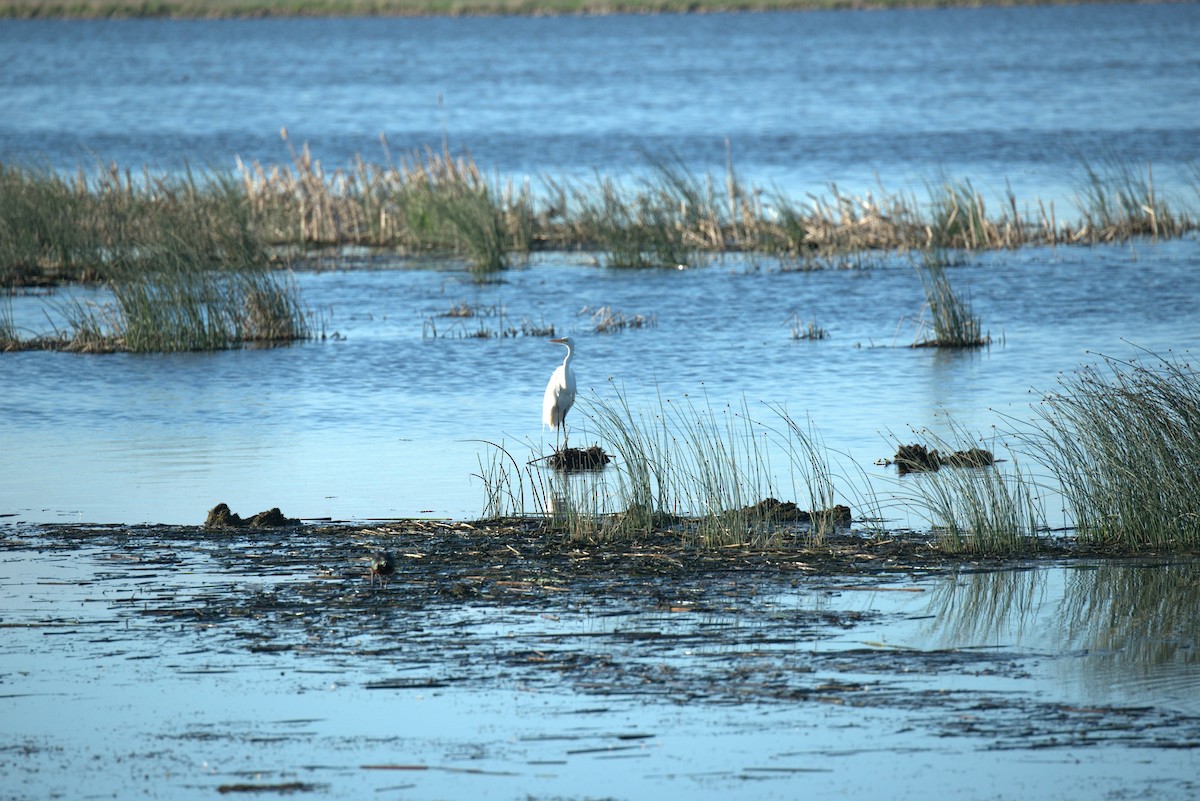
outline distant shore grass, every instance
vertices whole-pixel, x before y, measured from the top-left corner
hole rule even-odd
[[[308,149],[288,144],[292,164],[241,164],[237,170],[178,175],[110,166],[66,175],[49,169],[0,163],[0,288],[98,282],[113,290],[119,309],[81,318],[70,347],[91,350],[97,341],[130,349],[193,349],[302,338],[310,332],[296,290],[280,279],[279,266],[302,265],[309,256],[350,247],[376,249],[396,255],[461,259],[480,281],[537,251],[571,250],[593,253],[600,264],[612,268],[696,267],[725,254],[750,253],[776,258],[783,269],[813,269],[884,251],[926,253],[922,274],[935,335],[930,345],[976,346],[987,343],[966,300],[954,295],[935,254],[1039,245],[1083,245],[1192,235],[1200,228],[1195,198],[1157,191],[1150,166],[1115,158],[1081,163],[1076,220],[1010,195],[990,209],[968,179],[930,185],[928,200],[883,189],[856,196],[835,186],[799,200],[742,182],[730,160],[724,175],[694,174],[676,158],[652,160],[642,177],[541,178],[541,189],[482,169],[471,157],[426,147],[395,159],[383,138],[383,163],[373,163],[360,156],[347,165],[329,170]],[[138,334],[168,323],[175,330],[163,340]]]
[[[1075,0],[0,0],[0,18],[229,18],[370,16],[530,16],[561,15],[649,14],[837,10],[879,10],[896,8],[957,7],[1075,4]]]
[[[184,178],[108,166],[98,180],[81,170],[72,179],[46,169],[0,164],[0,287],[103,279],[111,249],[145,247],[149,222],[169,212],[221,236],[237,235],[224,244],[213,240],[199,247],[225,256],[249,249],[295,255],[349,246],[384,249],[402,256],[431,255],[462,258],[479,277],[504,269],[513,258],[539,251],[574,250],[593,253],[603,266],[623,268],[697,266],[715,255],[746,252],[770,256],[800,268],[821,267],[853,254],[1011,249],[1029,245],[1083,245],[1125,241],[1135,237],[1162,239],[1195,233],[1200,225],[1196,204],[1200,191],[1168,194],[1156,190],[1150,166],[1111,157],[1098,163],[1081,162],[1074,219],[1037,199],[1019,201],[1010,194],[989,208],[967,178],[930,185],[927,199],[883,189],[853,195],[832,184],[826,192],[797,199],[743,182],[730,162],[724,175],[691,173],[678,159],[652,159],[642,177],[619,179],[599,173],[591,179],[542,177],[540,191],[528,177],[520,183],[478,166],[472,157],[426,147],[394,159],[384,138],[382,163],[359,156],[346,166],[328,168],[304,145],[289,148],[292,164],[239,163],[238,170]],[[224,226],[212,225],[214,213],[231,216]]]

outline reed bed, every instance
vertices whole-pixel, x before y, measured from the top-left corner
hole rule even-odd
[[[776,421],[765,425],[751,419],[747,409],[718,409],[659,398],[655,409],[636,413],[619,393],[612,402],[592,398],[584,413],[613,464],[602,470],[567,475],[544,467],[541,459],[530,460],[523,468],[504,447],[497,446],[478,474],[486,489],[485,517],[527,516],[527,500],[568,538],[592,541],[628,539],[663,530],[675,531],[685,542],[707,546],[776,544],[784,537],[815,543],[852,521],[850,507],[836,504],[838,478],[830,465],[829,454],[809,423],[801,426],[781,409],[771,409]],[[791,486],[779,487],[769,453],[781,453],[787,462],[780,467]],[[790,494],[808,509],[775,498]]]
[[[286,129],[281,132],[293,159],[290,167],[239,163],[239,179],[268,244],[295,244],[303,247],[347,244],[394,248],[411,252],[448,252],[466,257],[473,271],[487,273],[506,268],[510,252],[528,251],[533,234],[531,189],[496,179],[489,180],[469,156],[454,157],[447,149],[415,151],[394,163],[385,138],[380,137],[386,162],[372,165],[359,156],[350,168],[327,171],[305,143],[298,150],[291,146]]]
[[[1079,539],[1101,545],[1128,548],[1194,548],[1200,545],[1200,374],[1185,359],[1151,356],[1142,360],[1123,362],[1109,359],[1104,369],[1088,366],[1060,380],[1060,390],[1046,396],[1039,408],[1040,424],[1025,438],[1031,452],[1057,478]]]
[[[215,179],[201,184],[190,175],[170,179],[144,172],[139,180],[113,167],[92,180],[79,173],[72,181],[48,172],[0,167],[0,264],[9,285],[68,280],[101,281],[111,292],[112,304],[97,307],[68,301],[63,305],[70,328],[59,337],[62,348],[86,351],[127,350],[138,352],[212,349],[240,343],[273,343],[307,336],[309,324],[295,288],[283,273],[275,271],[252,221],[247,200],[232,180]]]
[[[468,154],[454,155],[446,146],[412,151],[395,160],[384,136],[379,164],[358,157],[347,167],[328,170],[306,145],[294,147],[283,130],[292,163],[283,165],[241,164],[233,174],[210,173],[203,183],[142,173],[138,181],[115,166],[93,179],[0,165],[0,280],[7,284],[102,278],[108,249],[151,236],[143,224],[169,209],[194,224],[217,213],[237,218],[231,228],[256,249],[362,246],[413,254],[443,254],[461,258],[481,278],[503,269],[516,257],[541,249],[580,249],[597,253],[601,262],[612,267],[676,267],[703,264],[711,254],[746,252],[769,254],[803,267],[843,262],[847,256],[883,251],[1016,248],[1025,244],[1099,243],[1141,236],[1165,238],[1197,230],[1196,215],[1186,203],[1156,192],[1151,171],[1113,158],[1096,166],[1084,161],[1078,220],[1065,223],[1039,201],[1034,214],[1020,214],[1017,199],[1008,191],[993,213],[969,180],[945,180],[928,188],[929,201],[883,189],[855,196],[831,184],[827,193],[798,200],[742,183],[729,157],[724,176],[692,174],[678,159],[651,160],[648,174],[628,182],[597,174],[592,180],[542,178],[542,191],[485,173]]]
[[[394,159],[384,137],[381,164],[358,158],[348,167],[328,171],[305,144],[294,148],[283,131],[292,162],[288,165],[241,164],[236,173],[206,172],[203,179],[130,172],[113,165],[95,175],[64,176],[50,171],[0,164],[0,285],[11,286],[99,280],[112,288],[117,314],[77,315],[80,329],[65,339],[67,346],[90,349],[102,340],[108,347],[163,349],[222,347],[241,342],[275,342],[306,336],[310,327],[294,285],[276,276],[282,253],[360,245],[407,254],[437,254],[462,259],[481,281],[538,249],[589,249],[610,267],[646,268],[696,266],[723,252],[762,253],[780,259],[786,269],[854,263],[881,251],[1010,248],[1029,243],[1097,243],[1139,236],[1178,236],[1198,229],[1194,212],[1179,200],[1164,198],[1154,187],[1151,170],[1113,159],[1096,166],[1084,162],[1085,185],[1077,223],[1058,222],[1053,207],[1026,219],[1010,191],[994,215],[969,181],[945,181],[930,188],[929,202],[885,191],[851,195],[832,185],[827,194],[798,201],[742,183],[729,157],[724,176],[691,174],[679,160],[652,161],[648,175],[625,184],[600,174],[591,180],[543,180],[543,191],[484,173],[469,155],[428,148]],[[960,347],[987,343],[968,305],[954,294],[940,267],[928,258],[922,272],[934,330],[932,344]],[[171,329],[158,341],[149,333],[162,326]]]

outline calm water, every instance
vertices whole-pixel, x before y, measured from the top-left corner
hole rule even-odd
[[[212,798],[221,785],[303,782],[335,797],[472,798],[720,798],[785,799],[808,793],[826,797],[919,797],[931,791],[963,799],[1192,799],[1196,793],[1200,723],[1196,562],[1039,565],[1025,569],[910,572],[889,577],[762,574],[709,582],[698,599],[687,579],[629,579],[643,590],[631,604],[563,584],[548,607],[538,593],[463,603],[401,573],[386,591],[371,590],[350,561],[362,538],[289,535],[286,541],[128,533],[59,536],[52,530],[5,543],[0,558],[0,711],[0,761],[7,798],[76,797]]]
[[[988,439],[1001,414],[1025,418],[1035,394],[1098,353],[1125,358],[1138,348],[1181,351],[1197,346],[1197,243],[1192,239],[1163,244],[1025,250],[968,259],[951,277],[971,298],[996,344],[976,354],[910,350],[924,300],[909,258],[877,257],[854,270],[794,274],[768,262],[729,260],[686,271],[610,272],[573,256],[549,255],[481,287],[457,269],[358,269],[298,275],[302,295],[331,338],[282,349],[168,356],[12,354],[0,356],[0,442],[14,458],[0,460],[0,512],[27,521],[197,522],[219,501],[246,515],[273,506],[303,517],[476,516],[485,497],[476,474],[492,440],[532,458],[547,446],[538,421],[542,388],[562,351],[536,337],[481,339],[462,336],[482,326],[494,331],[527,319],[577,337],[581,399],[576,443],[590,436],[584,400],[621,387],[635,409],[654,407],[657,397],[747,408],[755,418],[773,419],[768,403],[811,422],[826,444],[886,496],[898,490],[874,464],[914,429],[957,423]],[[801,195],[835,181],[848,191],[917,186],[940,173],[971,178],[984,193],[1000,192],[1008,179],[1021,199],[1070,197],[1081,151],[1151,163],[1163,193],[1186,182],[1186,165],[1200,160],[1200,7],[1184,4],[936,11],[539,19],[0,22],[0,158],[70,168],[96,156],[126,164],[231,166],[235,158],[286,161],[280,125],[335,167],[359,152],[379,156],[377,135],[386,130],[394,153],[448,139],[508,175],[632,174],[651,156],[674,152],[695,170],[723,170],[727,136],[742,176]],[[27,334],[50,329],[63,296],[17,296],[11,314]],[[593,335],[587,307],[655,317],[654,327],[615,335]],[[787,322],[794,314],[829,331],[826,342],[792,342]],[[506,314],[458,324],[439,316],[460,301]],[[788,470],[780,466],[780,493],[791,494]]]
[[[835,13],[521,19],[0,22],[0,160],[40,159],[65,169],[98,158],[129,165],[233,167],[235,156],[272,163],[289,160],[277,132],[286,125],[294,142],[308,141],[329,167],[345,164],[356,152],[382,159],[377,136],[386,131],[394,153],[441,142],[444,131],[454,149],[469,148],[483,166],[517,176],[619,174],[644,166],[644,157],[675,154],[699,171],[724,172],[727,137],[742,177],[801,196],[836,182],[848,191],[918,188],[943,172],[998,194],[1009,180],[1020,199],[1070,198],[1080,152],[1097,159],[1109,154],[1156,165],[1159,183],[1178,181],[1180,167],[1200,160],[1200,6],[1172,5]]]

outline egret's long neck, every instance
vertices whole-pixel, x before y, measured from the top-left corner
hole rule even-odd
[[[565,357],[563,363],[564,368],[569,367],[569,364],[573,356],[573,348],[569,345],[565,345],[567,352]]]

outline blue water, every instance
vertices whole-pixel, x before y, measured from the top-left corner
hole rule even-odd
[[[469,518],[484,512],[481,466],[493,441],[532,459],[552,442],[538,423],[542,388],[562,352],[539,337],[481,339],[464,336],[482,325],[494,331],[527,320],[576,337],[581,397],[574,442],[595,440],[586,401],[621,390],[635,409],[653,408],[660,397],[772,419],[776,407],[811,425],[854,480],[886,495],[899,491],[874,464],[915,428],[959,426],[1001,449],[1001,419],[1031,417],[1030,405],[1064,373],[1100,357],[1197,348],[1196,239],[1092,248],[1035,248],[970,257],[950,272],[955,286],[972,298],[994,345],[970,354],[913,349],[924,300],[910,257],[872,254],[848,271],[793,272],[770,260],[732,258],[677,271],[619,272],[596,267],[586,254],[550,254],[508,271],[498,283],[477,285],[458,264],[415,270],[396,262],[296,276],[305,302],[328,337],[282,349],[164,356],[0,354],[0,444],[17,458],[0,459],[0,512],[22,520],[196,523],[219,501],[246,515],[276,505],[292,516],[350,518],[430,515]],[[232,168],[236,159],[287,162],[281,126],[332,169],[359,154],[382,160],[381,131],[396,158],[418,146],[469,149],[484,168],[537,183],[540,176],[636,175],[653,156],[677,155],[691,170],[723,173],[728,151],[741,178],[801,198],[836,181],[844,192],[923,190],[941,174],[970,178],[995,208],[1007,182],[1022,203],[1054,199],[1060,220],[1071,218],[1082,153],[1150,165],[1161,193],[1196,205],[1193,166],[1200,158],[1200,5],[1172,4],[913,11],[587,18],[0,22],[0,159],[70,170],[110,159],[135,169]],[[10,314],[26,335],[51,330],[66,298],[60,294],[16,296]],[[595,335],[587,312],[603,306],[655,318],[653,327]],[[830,332],[823,342],[793,342],[787,322],[795,315]],[[459,322],[440,316],[460,301],[506,315]],[[778,465],[780,493],[791,493],[787,467]]]
[[[64,169],[105,159],[131,166],[232,168],[236,156],[273,163],[289,160],[279,129],[286,125],[294,144],[307,141],[328,166],[343,166],[357,153],[382,160],[378,136],[386,132],[394,155],[428,145],[470,150],[484,167],[517,176],[620,174],[645,166],[645,158],[675,154],[697,170],[724,173],[728,144],[742,177],[801,196],[835,182],[850,191],[922,189],[941,173],[972,178],[980,189],[1000,194],[1008,180],[1020,199],[1070,200],[1080,152],[1094,158],[1110,153],[1158,167],[1158,180],[1169,185],[1200,158],[1200,7],[1191,4],[784,14],[447,19],[0,22],[0,160],[39,159]]]
[[[1128,359],[1138,347],[1164,354],[1200,347],[1195,319],[1195,241],[1091,249],[1036,249],[988,255],[951,270],[951,278],[971,299],[994,343],[974,353],[913,349],[924,298],[910,259],[898,255],[861,269],[793,272],[732,261],[697,269],[633,273],[597,268],[554,255],[506,273],[500,283],[477,285],[465,272],[424,270],[333,271],[298,275],[299,286],[329,338],[277,349],[160,356],[17,353],[0,358],[0,437],[21,458],[0,463],[0,507],[27,520],[196,523],[219,501],[245,513],[280,505],[290,516],[352,518],[434,515],[468,519],[483,513],[484,489],[476,474],[492,450],[481,441],[502,443],[518,457],[534,458],[554,443],[540,425],[541,391],[563,352],[540,337],[476,338],[466,334],[516,326],[525,318],[576,338],[580,401],[569,419],[578,445],[596,441],[588,404],[622,394],[637,413],[656,411],[659,397],[722,411],[727,404],[761,422],[779,422],[772,405],[813,426],[828,447],[858,466],[842,491],[854,507],[863,491],[859,467],[871,482],[891,475],[872,464],[921,427],[947,434],[952,423],[1000,450],[1012,418],[1029,419],[1040,393],[1056,389],[1059,375],[1107,355]],[[603,306],[655,318],[650,327],[611,334],[594,334],[589,310]],[[823,341],[794,341],[787,323],[791,315],[815,322],[830,335]],[[452,304],[504,311],[505,317],[446,318]],[[47,299],[33,295],[15,300],[33,330]],[[791,491],[786,464],[779,464],[781,491]]]

